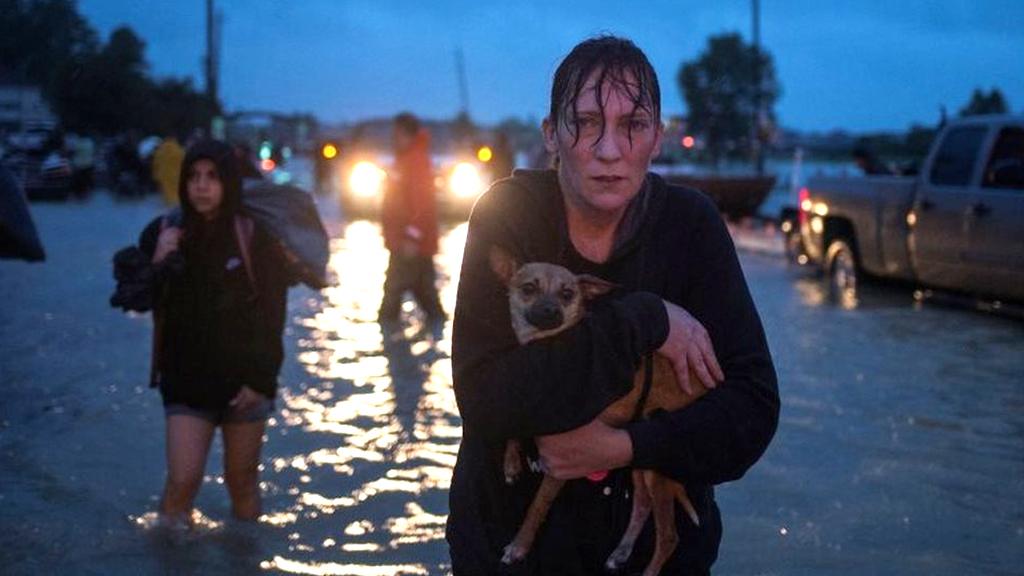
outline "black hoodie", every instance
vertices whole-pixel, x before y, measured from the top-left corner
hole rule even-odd
[[[255,229],[250,248],[253,271],[253,279],[247,272],[234,228],[241,204],[241,183],[236,159],[231,148],[222,142],[206,140],[189,147],[182,165],[179,192],[182,210],[179,223],[165,217],[156,218],[142,233],[139,245],[143,252],[152,257],[161,228],[168,225],[178,225],[184,230],[178,253],[168,256],[167,262],[182,261],[182,266],[164,265],[175,270],[156,275],[162,280],[157,301],[161,332],[157,361],[158,381],[166,403],[183,403],[195,408],[222,410],[243,384],[271,398],[276,394],[278,372],[283,358],[282,339],[288,281],[285,263],[275,242],[260,229]],[[189,173],[195,161],[206,159],[215,162],[223,188],[223,200],[215,220],[207,221],[191,206],[187,192]]]
[[[568,431],[591,421],[612,401],[627,392],[643,357],[659,348],[667,336],[667,318],[662,299],[681,305],[706,326],[727,379],[690,407],[629,426],[635,467],[657,470],[684,483],[702,521],[699,529],[678,513],[680,545],[662,575],[707,573],[716,557],[722,529],[712,485],[739,478],[762,454],[776,429],[779,405],[775,373],[759,317],[748,291],[731,239],[713,203],[697,191],[668,186],[661,178],[651,174],[621,223],[612,256],[603,264],[590,263],[576,251],[568,237],[563,202],[554,171],[521,172],[498,183],[480,199],[471,216],[456,305],[453,344],[454,391],[463,421],[463,437],[452,481],[447,534],[455,576],[499,573],[499,559],[521,523],[540,479],[535,473],[508,487],[503,479],[502,456],[506,440]],[[630,515],[630,482],[627,470],[616,470],[599,482],[569,481],[553,505],[529,556],[514,573],[565,576],[602,573],[602,564],[623,535]],[[519,346],[511,328],[506,291],[487,263],[492,245],[502,246],[521,262],[540,261],[560,264],[578,273],[591,273],[618,284],[623,289],[594,304],[584,321],[557,336]],[[652,521],[638,543],[627,571],[642,569],[652,554]]]

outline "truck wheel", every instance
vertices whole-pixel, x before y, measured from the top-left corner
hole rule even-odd
[[[803,245],[802,239],[798,230],[790,230],[784,234],[784,247],[786,259],[789,263],[802,266],[806,264],[808,260]]]
[[[830,299],[844,308],[856,308],[858,293],[857,289],[858,273],[855,254],[848,240],[841,238],[831,241],[826,252],[826,269]]]

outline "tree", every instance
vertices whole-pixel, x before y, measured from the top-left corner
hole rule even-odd
[[[146,73],[148,67],[144,58],[145,43],[128,27],[120,27],[112,32],[108,41],[99,52],[65,70],[61,78],[61,89],[54,101],[56,109],[67,129],[112,134],[133,128],[142,129],[149,128],[146,124],[152,120],[150,109],[154,88]]]
[[[60,73],[74,61],[94,53],[97,46],[97,37],[95,32],[79,14],[73,0],[0,0],[0,67],[5,68],[14,74],[41,88],[44,96],[51,98],[57,93]]]
[[[763,50],[759,52],[752,46],[744,43],[738,32],[709,37],[707,48],[696,60],[683,63],[677,75],[677,83],[684,97],[688,112],[688,125],[691,131],[702,140],[710,159],[717,166],[724,157],[746,157],[752,149],[754,133],[752,127],[757,125],[763,130],[766,123],[773,124],[775,119],[773,108],[781,89],[776,77],[772,57]],[[765,116],[758,119],[756,80],[758,66],[760,66],[760,100]]]
[[[196,90],[189,79],[167,79],[160,82],[153,87],[150,100],[147,107],[148,111],[147,118],[143,119],[142,128],[144,132],[162,136],[175,135],[182,140],[196,128],[209,126],[212,119],[219,111],[210,103],[205,94]]]
[[[994,88],[987,94],[978,87],[973,92],[970,100],[966,106],[960,110],[960,116],[984,115],[989,114],[1004,114],[1008,112],[1009,107],[1002,93],[998,88]]]

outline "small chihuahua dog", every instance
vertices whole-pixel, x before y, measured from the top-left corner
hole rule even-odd
[[[577,275],[558,265],[534,262],[520,266],[516,259],[499,247],[492,247],[489,256],[491,269],[508,288],[512,327],[520,344],[552,336],[572,327],[585,317],[587,301],[610,291],[615,285],[591,275]],[[635,542],[652,511],[655,519],[656,545],[653,555],[642,576],[656,576],[679,544],[675,521],[675,502],[679,502],[692,522],[699,525],[699,519],[683,485],[652,470],[632,470],[633,504],[629,525],[619,544],[606,561],[605,567],[613,572],[622,568],[631,555]],[[668,359],[655,355],[651,385],[644,400],[644,369],[638,370],[630,393],[606,408],[597,418],[613,427],[624,427],[638,412],[645,417],[657,410],[677,410],[693,402],[707,391],[691,371],[691,381],[696,383],[694,393],[687,393],[677,383]],[[520,561],[528,554],[537,533],[565,481],[546,475],[514,540],[505,548],[502,562],[508,566]],[[509,440],[504,455],[504,470],[507,483],[514,483],[522,471],[523,459],[521,441]]]

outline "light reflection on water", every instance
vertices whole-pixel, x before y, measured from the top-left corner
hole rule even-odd
[[[346,226],[328,200],[322,203],[340,283],[320,296],[302,287],[291,292],[281,395],[269,427],[260,470],[265,513],[260,524],[233,523],[223,480],[220,440],[214,444],[197,507],[203,511],[198,528],[186,533],[158,529],[154,514],[165,472],[163,415],[158,394],[146,387],[151,329],[149,315],[120,315],[110,310],[110,254],[134,238],[160,208],[155,202],[116,202],[103,194],[81,203],[32,205],[50,257],[43,266],[0,261],[0,284],[5,290],[0,312],[0,569],[4,575],[93,572],[107,574],[447,574],[449,561],[442,535],[451,471],[461,430],[451,390],[449,326],[438,342],[416,334],[423,326],[411,315],[400,340],[386,345],[374,320],[387,260],[377,225],[360,221]],[[856,311],[830,306],[821,285],[766,257],[746,254],[741,257],[775,357],[783,403],[781,427],[764,458],[740,482],[717,491],[726,526],[717,570],[726,574],[803,573],[834,575],[892,572],[903,574],[1019,574],[1024,556],[1024,328],[1001,319],[915,302],[908,290],[865,290]],[[451,312],[465,226],[446,231],[438,261],[442,302]]]
[[[265,474],[271,484],[285,488],[267,499],[266,525],[302,527],[290,534],[288,550],[260,562],[261,569],[298,574],[426,574],[443,567],[444,557],[431,566],[422,562],[426,554],[416,546],[443,540],[449,487],[462,429],[451,385],[449,321],[438,341],[426,334],[425,327],[411,300],[403,308],[403,326],[397,335],[385,340],[376,319],[388,258],[378,224],[360,220],[347,225],[332,242],[330,266],[341,281],[322,292],[321,302],[310,302],[298,324],[308,332],[299,335],[296,357],[310,380],[301,386],[282,387],[280,416],[270,424],[293,443],[298,435],[310,450],[271,458]],[[436,261],[441,300],[450,315],[452,311],[467,225],[463,224],[443,232]]]

